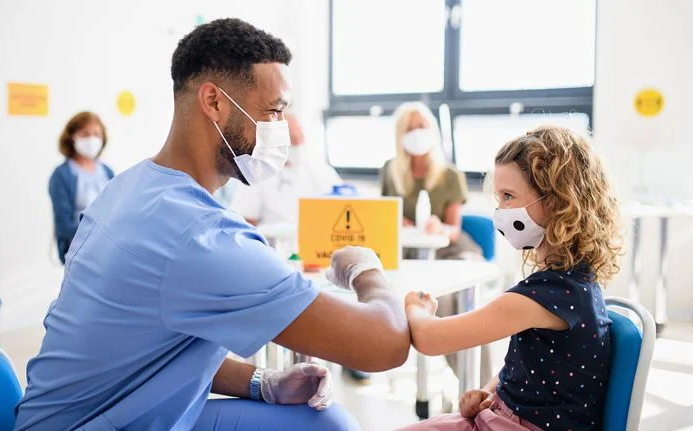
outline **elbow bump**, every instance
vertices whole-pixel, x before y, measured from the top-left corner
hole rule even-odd
[[[427,356],[436,356],[440,354],[439,352],[435,351],[430,343],[423,340],[421,338],[417,339],[415,337],[413,344],[416,350],[421,353]]]
[[[379,350],[383,353],[373,365],[372,372],[377,372],[386,371],[403,365],[407,361],[410,345],[408,337],[406,341],[394,340],[380,347]]]

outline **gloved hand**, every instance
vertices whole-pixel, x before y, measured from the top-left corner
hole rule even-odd
[[[332,375],[327,368],[312,363],[299,363],[284,371],[280,371],[268,369],[263,371],[261,378],[261,393],[266,402],[272,404],[302,404],[306,403],[317,410],[324,410],[332,404]]]
[[[332,256],[331,265],[327,270],[325,275],[328,280],[339,287],[354,290],[353,282],[362,272],[373,269],[377,269],[383,272],[382,264],[373,250],[368,248],[351,246],[348,246],[334,252]]]

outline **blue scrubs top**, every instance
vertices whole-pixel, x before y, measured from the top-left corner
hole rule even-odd
[[[57,300],[52,304],[45,319],[46,333],[39,355],[30,361],[27,368],[28,388],[17,409],[17,429],[48,430],[121,430],[190,430],[196,422],[210,392],[212,379],[229,350],[248,358],[292,323],[316,299],[317,291],[311,283],[289,267],[239,215],[225,210],[210,194],[186,174],[145,160],[114,179],[84,213],[67,257],[63,283]]]

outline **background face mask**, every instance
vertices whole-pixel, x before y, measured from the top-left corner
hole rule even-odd
[[[494,225],[499,232],[506,238],[513,247],[519,250],[526,250],[533,249],[539,246],[545,235],[545,229],[535,223],[529,215],[526,208],[544,197],[542,197],[521,208],[502,209],[497,208],[494,213]]]
[[[290,136],[287,121],[263,122],[257,122],[230,97],[223,89],[219,88],[224,95],[256,125],[256,143],[251,155],[246,154],[236,155],[216,122],[214,124],[226,145],[234,156],[234,160],[243,176],[249,185],[255,185],[276,175],[284,165],[287,159],[290,143]]]
[[[96,136],[91,136],[87,137],[75,137],[74,142],[75,151],[82,156],[90,159],[94,159],[97,157],[103,146],[103,140]]]
[[[431,129],[417,129],[406,133],[402,139],[402,144],[405,150],[411,155],[420,156],[427,154],[431,149],[433,143]]]

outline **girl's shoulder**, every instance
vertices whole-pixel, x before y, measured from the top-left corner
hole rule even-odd
[[[507,291],[520,294],[529,298],[543,306],[549,311],[566,321],[572,330],[578,323],[584,322],[588,315],[594,314],[591,310],[594,305],[599,305],[603,309],[603,301],[599,285],[594,279],[591,273],[585,269],[579,268],[566,271],[544,270],[535,272]]]
[[[571,269],[564,271],[549,269],[542,270],[534,272],[521,282],[518,284],[543,283],[548,283],[562,285],[582,285],[599,286],[595,278],[594,272],[587,266],[581,265],[583,266],[577,266]]]

